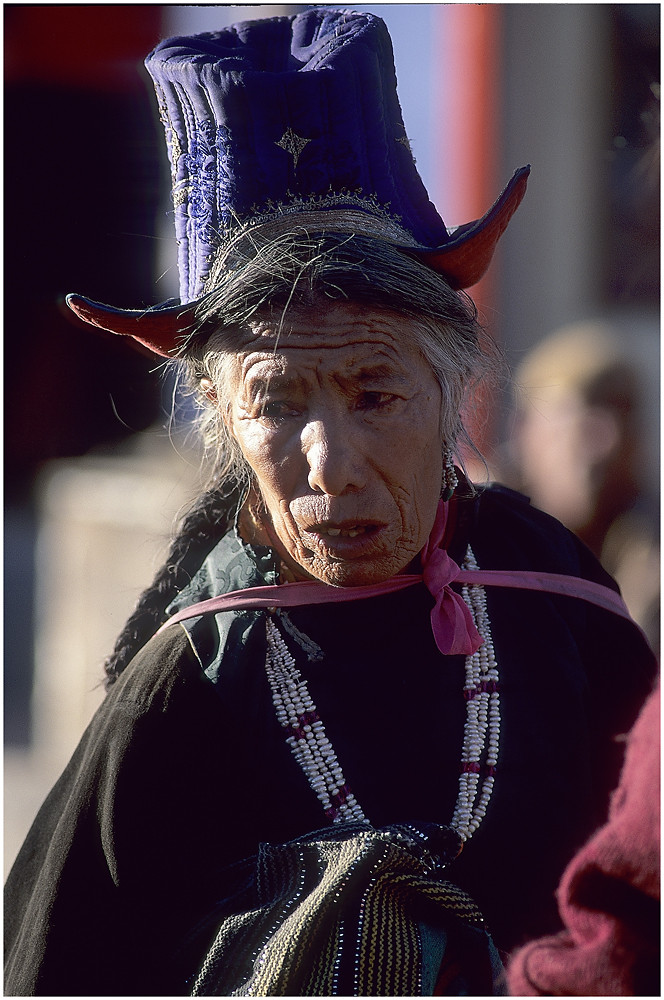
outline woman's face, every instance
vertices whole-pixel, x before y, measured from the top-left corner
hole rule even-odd
[[[229,426],[251,468],[269,518],[267,527],[272,543],[296,579],[314,578],[337,587],[377,583],[408,568],[428,538],[436,513],[442,475],[441,391],[430,367],[414,344],[413,321],[394,314],[349,304],[333,305],[291,315],[279,334],[271,323],[256,324],[245,351],[238,355],[230,377]]]

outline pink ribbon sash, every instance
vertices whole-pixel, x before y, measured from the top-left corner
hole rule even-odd
[[[582,599],[631,621],[631,616],[621,596],[610,588],[584,578],[534,571],[480,570],[462,570],[441,546],[447,519],[448,504],[441,501],[430,537],[422,552],[423,574],[400,574],[380,583],[365,586],[337,588],[314,580],[243,589],[198,602],[178,612],[162,625],[159,632],[172,625],[203,614],[232,610],[244,610],[313,605],[360,600],[396,592],[423,582],[435,600],[431,613],[432,630],[438,648],[442,654],[469,654],[480,648],[482,641],[464,599],[450,587],[451,583],[515,588],[549,592]]]

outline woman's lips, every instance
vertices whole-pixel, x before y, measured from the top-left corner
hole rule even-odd
[[[363,521],[349,521],[341,523],[335,523],[331,522],[313,525],[303,530],[303,535],[311,540],[314,548],[333,558],[342,559],[360,558],[365,555],[375,552],[379,536],[386,526],[380,523]]]

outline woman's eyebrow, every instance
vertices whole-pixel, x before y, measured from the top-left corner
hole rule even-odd
[[[408,376],[405,371],[401,371],[393,365],[385,363],[369,364],[364,363],[361,367],[354,371],[349,372],[350,376],[360,382],[365,383],[376,381],[389,381],[394,383],[403,384],[408,380]]]
[[[243,382],[246,388],[254,397],[257,393],[266,393],[272,390],[279,392],[294,392],[302,385],[302,380],[299,376],[281,371],[261,372],[248,372]]]

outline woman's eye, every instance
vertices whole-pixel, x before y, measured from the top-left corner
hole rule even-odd
[[[375,391],[368,391],[362,393],[359,397],[357,403],[357,409],[364,410],[374,410],[383,408],[390,405],[397,397],[391,393]]]
[[[274,421],[299,415],[297,409],[287,401],[277,400],[268,400],[259,404],[259,417],[270,419]]]

